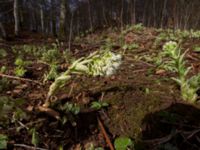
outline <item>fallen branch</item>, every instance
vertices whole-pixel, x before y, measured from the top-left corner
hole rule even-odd
[[[38,109],[40,112],[43,112],[54,118],[58,120],[60,119],[60,114],[56,111],[52,109],[47,107],[39,106]]]
[[[97,118],[98,122],[98,124],[103,135],[106,141],[106,142],[108,145],[110,149],[110,150],[114,150],[114,148],[108,135],[107,134],[102,122],[101,121],[99,118]]]
[[[31,149],[32,150],[47,150],[47,149],[36,147],[23,144],[14,144],[14,147],[21,147],[25,148],[29,150]]]
[[[31,82],[37,84],[42,85],[42,83],[34,80],[23,78],[18,77],[4,74],[0,73],[0,77],[2,77],[10,79],[23,81],[27,82]]]

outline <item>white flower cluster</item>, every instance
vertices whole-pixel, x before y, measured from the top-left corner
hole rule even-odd
[[[170,41],[166,43],[163,47],[164,53],[169,56],[175,59],[180,55],[180,49],[178,48],[178,44],[177,43],[173,41]]]
[[[99,51],[92,53],[92,54],[85,58],[81,58],[75,61],[68,69],[68,70],[55,79],[54,83],[51,84],[48,95],[49,97],[53,95],[55,92],[57,90],[61,88],[70,80],[72,76],[70,75],[75,74],[85,74],[93,76],[109,76],[114,74],[117,69],[118,69],[122,62],[122,57],[120,54],[116,54],[110,51],[102,51],[100,52]]]
[[[89,70],[88,74],[92,75],[93,76],[109,76],[114,74],[117,69],[118,69],[121,64],[122,60],[122,56],[119,54],[115,54],[109,51],[107,51],[103,53],[98,55],[91,59],[93,60],[88,64]]]
[[[171,50],[175,49],[176,47],[177,49],[177,45],[178,46],[176,42],[172,41],[170,41],[164,44],[166,45],[163,46],[163,50],[165,50],[165,51],[170,49]]]

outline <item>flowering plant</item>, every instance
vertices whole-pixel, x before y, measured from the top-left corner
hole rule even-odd
[[[181,49],[176,42],[170,41],[171,42],[167,42],[163,47],[164,53],[165,55],[170,57],[171,60],[167,62],[171,69],[172,68],[171,70],[176,70],[174,71],[178,73],[178,77],[176,78],[171,78],[178,83],[180,87],[181,93],[183,100],[185,100],[192,103],[196,102],[197,98],[197,92],[200,88],[200,74],[195,75],[189,78],[188,79],[188,74],[191,68],[192,67],[186,67],[186,62],[184,59],[185,56],[187,51],[183,53],[181,53]]]
[[[107,51],[97,51],[91,54],[87,57],[84,57],[77,60],[68,68],[68,70],[55,79],[55,80],[51,85],[48,93],[47,100],[59,89],[63,87],[72,77],[71,75],[74,74],[82,74],[94,76],[109,76],[114,74],[121,64],[122,60],[122,56],[120,54],[116,54],[110,51],[106,50]],[[47,104],[49,103],[47,102],[46,102]]]

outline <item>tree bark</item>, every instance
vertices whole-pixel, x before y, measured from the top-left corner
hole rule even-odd
[[[40,5],[40,13],[41,27],[41,31],[44,32],[44,11],[42,5]]]
[[[3,25],[4,24],[0,22],[0,30],[2,34],[2,37],[4,38],[8,37],[7,36],[5,29]]]
[[[55,0],[51,0],[51,14],[52,28],[52,32],[54,36],[57,36],[56,27],[56,18],[55,9],[56,9],[55,5],[55,3],[56,5]]]
[[[64,38],[66,35],[65,23],[66,21],[66,0],[61,0],[60,9],[60,21],[59,36],[60,38]]]
[[[19,9],[18,5],[19,1],[18,0],[14,0],[14,14],[15,28],[15,36],[19,36],[19,32],[20,28],[19,30],[19,22],[20,24],[19,20],[20,22],[19,17]]]

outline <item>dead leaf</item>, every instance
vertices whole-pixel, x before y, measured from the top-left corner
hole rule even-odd
[[[162,69],[156,70],[156,73],[154,74],[159,75],[164,75],[166,72],[166,70]]]

